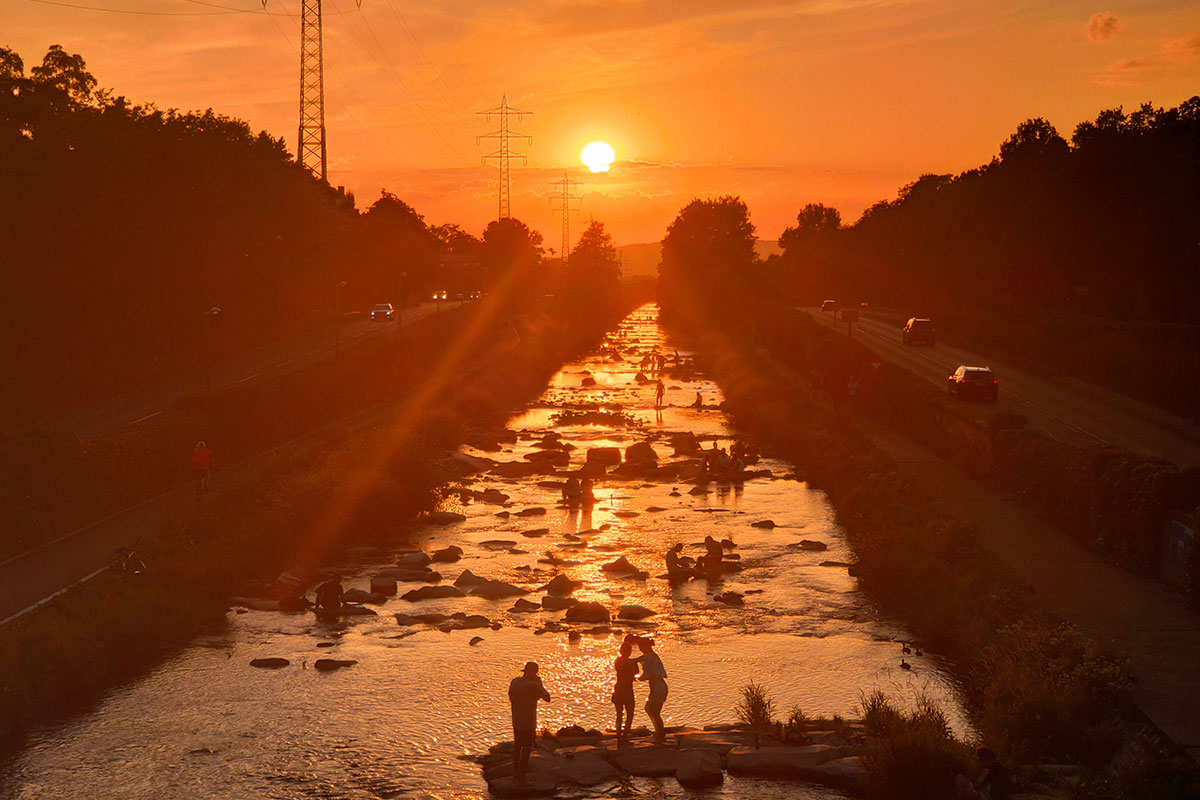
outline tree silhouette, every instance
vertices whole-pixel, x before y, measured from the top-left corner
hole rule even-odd
[[[839,211],[835,208],[818,203],[808,203],[797,215],[797,226],[786,228],[779,238],[778,243],[781,248],[786,249],[811,236],[818,236],[836,231],[841,228],[841,216]]]

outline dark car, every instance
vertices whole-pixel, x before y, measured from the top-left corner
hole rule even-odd
[[[936,331],[933,322],[926,318],[909,318],[902,331],[902,340],[904,344],[926,343],[933,346],[936,342]]]
[[[395,314],[393,306],[389,303],[381,303],[374,306],[370,313],[370,320],[386,320],[390,321],[394,318]]]
[[[834,300],[825,300],[821,306],[821,311],[826,312],[836,312],[839,308],[839,304]]]
[[[952,375],[948,376],[948,392],[958,400],[980,399],[994,402],[998,401],[998,381],[990,367],[968,366],[959,366]]]

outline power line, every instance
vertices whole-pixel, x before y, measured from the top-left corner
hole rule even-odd
[[[499,130],[477,137],[477,141],[496,139],[499,145],[498,151],[481,157],[484,164],[493,159],[497,160],[500,172],[499,195],[499,219],[510,218],[510,160],[517,157],[523,164],[528,159],[523,155],[512,155],[510,141],[514,138],[530,143],[532,138],[526,135],[511,133],[509,118],[514,115],[518,120],[533,113],[512,108],[507,105],[506,95],[504,95],[500,106],[476,114],[489,120],[493,117],[499,117],[500,125]]]
[[[243,13],[238,9],[227,9],[222,11],[202,12],[171,12],[125,9],[87,5],[64,2],[57,0],[25,0],[28,2],[45,5],[98,12],[144,16],[194,17],[207,16],[221,16],[236,13]]]
[[[556,199],[560,204],[559,209],[562,215],[562,231],[561,258],[564,269],[567,265],[570,248],[569,219],[572,202],[581,200],[580,196],[571,194],[571,188],[579,183],[571,180],[568,173],[564,171],[562,180],[550,184],[560,190],[551,195],[552,206]]]

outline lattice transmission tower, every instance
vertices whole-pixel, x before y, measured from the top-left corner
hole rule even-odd
[[[498,151],[481,157],[484,164],[494,159],[498,162],[500,173],[499,198],[499,219],[510,218],[510,160],[515,158],[525,164],[526,156],[512,153],[510,141],[515,139],[530,143],[533,139],[529,136],[511,132],[510,117],[516,117],[518,121],[533,112],[519,110],[508,106],[506,96],[503,96],[501,106],[476,113],[488,120],[494,117],[499,118],[500,126],[498,130],[477,137],[477,142],[485,140],[497,140],[499,144]]]
[[[568,264],[570,247],[570,237],[569,220],[572,203],[581,200],[580,196],[571,194],[571,189],[579,183],[571,180],[568,173],[564,172],[562,180],[551,184],[556,190],[551,196],[551,202],[560,204],[554,209],[562,212],[562,231],[561,258],[564,269]]]
[[[300,52],[300,105],[297,162],[321,180],[327,183],[327,166],[326,135],[324,115],[323,45],[322,40],[322,0],[302,0],[302,10]],[[357,7],[361,8],[362,0],[356,0]],[[268,0],[262,0],[263,8],[267,6]]]

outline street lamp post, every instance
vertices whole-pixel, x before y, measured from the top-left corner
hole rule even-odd
[[[204,312],[206,320],[204,326],[205,350],[205,386],[206,390],[211,389],[212,356],[211,329],[214,322],[215,318],[221,314],[221,308],[214,305]]]
[[[345,281],[339,281],[335,287],[335,358],[340,351],[341,303],[340,304],[341,291],[349,284]]]
[[[404,307],[403,302],[403,282],[407,275],[406,270],[399,273],[398,288],[398,327],[402,327],[403,323],[403,311]]]

